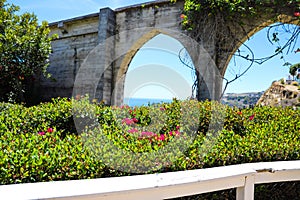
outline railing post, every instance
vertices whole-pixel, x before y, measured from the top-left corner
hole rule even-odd
[[[254,190],[255,178],[254,173],[253,175],[247,176],[245,178],[245,182],[244,187],[238,187],[236,191],[236,200],[254,200]]]

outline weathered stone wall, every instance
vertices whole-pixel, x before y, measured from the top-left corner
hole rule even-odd
[[[89,15],[89,16],[78,18],[50,24],[51,34],[56,34],[60,37],[52,42],[52,46],[53,52],[50,57],[50,65],[48,68],[48,72],[52,74],[52,79],[43,79],[41,83],[41,94],[43,99],[47,99],[58,96],[65,97],[71,97],[76,74],[83,61],[92,49],[96,47],[98,43],[98,25],[99,21],[98,19],[98,15]]]
[[[87,93],[93,98],[101,100],[108,104],[121,104],[123,101],[125,76],[129,65],[132,59],[137,52],[144,44],[155,36],[162,33],[170,36],[178,40],[186,48],[192,59],[193,63],[199,74],[199,90],[198,97],[200,100],[209,99],[219,99],[222,88],[222,77],[225,73],[227,66],[232,55],[247,38],[265,26],[275,21],[267,21],[271,18],[277,17],[272,15],[262,15],[254,19],[245,19],[245,24],[244,29],[234,26],[230,27],[230,32],[235,36],[236,40],[222,41],[222,46],[216,39],[216,32],[212,24],[216,24],[212,19],[205,22],[205,26],[199,33],[200,37],[197,42],[188,36],[188,33],[181,28],[181,24],[182,20],[180,16],[183,10],[184,4],[184,0],[177,0],[177,3],[172,3],[168,0],[161,0],[153,2],[118,9],[114,11],[108,8],[103,8],[97,13],[50,24],[51,34],[58,34],[59,38],[52,42],[53,52],[50,59],[50,63],[49,71],[55,81],[43,79],[41,83],[41,93],[44,100],[57,96],[70,97],[73,95],[83,95]],[[285,16],[291,16],[292,8],[287,8],[282,11]],[[199,21],[208,19],[205,15],[202,20],[200,16]],[[276,21],[286,21],[286,19],[279,19]]]
[[[166,34],[180,41],[188,50],[194,60],[198,60],[199,53],[191,43],[181,28],[181,22],[180,15],[183,10],[183,1],[179,1],[175,4],[171,3],[167,0],[152,2],[123,8],[113,11],[108,8],[101,9],[98,13],[50,24],[51,34],[58,34],[59,38],[52,42],[53,52],[50,59],[51,66],[48,69],[55,81],[43,79],[41,85],[43,99],[48,99],[56,96],[71,97],[72,93],[81,95],[89,93],[90,97],[103,100],[108,104],[120,104],[123,100],[125,74],[132,59],[138,50],[148,41],[155,36],[161,33]],[[208,98],[211,92],[204,91],[202,95]],[[200,64],[195,63],[198,70],[200,70]],[[76,89],[74,93],[74,85],[75,83]],[[80,67],[82,70],[78,71]]]

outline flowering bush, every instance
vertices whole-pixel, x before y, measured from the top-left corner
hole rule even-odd
[[[86,99],[72,100],[58,98],[50,102],[27,108],[21,105],[4,103],[0,103],[0,184],[60,180],[83,179],[101,177],[194,169],[199,168],[250,162],[300,159],[300,113],[290,108],[255,107],[254,109],[244,109],[240,110],[228,107],[215,102],[179,101],[175,100],[171,103],[145,107],[108,107],[101,104],[89,103]],[[80,123],[80,135],[76,130],[74,120]],[[223,126],[221,130],[216,129],[218,133],[211,131],[219,125]],[[213,143],[205,142],[214,135]],[[214,116],[217,108],[221,110]]]

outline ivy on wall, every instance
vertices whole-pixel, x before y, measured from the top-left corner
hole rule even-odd
[[[211,55],[216,57],[216,63],[220,69],[224,72],[228,63],[226,59],[236,56],[249,61],[249,66],[245,66],[243,71],[238,70],[234,79],[228,80],[224,77],[226,84],[226,88],[228,84],[236,80],[242,76],[252,67],[254,63],[261,64],[276,56],[280,56],[284,61],[284,55],[288,53],[295,52],[294,50],[298,48],[297,43],[297,39],[300,33],[300,29],[296,26],[289,26],[285,24],[294,23],[300,18],[300,0],[185,0],[183,11],[181,15],[183,29],[187,30],[190,37],[191,37],[199,42],[203,41],[210,42],[215,45],[215,52]],[[257,31],[264,27],[268,27],[268,32],[265,40],[275,47],[273,55],[262,57],[254,56],[252,49],[245,44],[243,38],[248,38],[253,34],[253,30]],[[284,20],[286,23],[278,23],[278,17],[282,14],[288,15],[288,21]],[[288,39],[284,38],[280,38],[279,29],[283,30],[290,35]],[[239,46],[243,46],[247,49],[247,53],[235,52]],[[262,25],[258,24],[264,21],[261,19],[271,20],[277,24],[268,25],[269,22]],[[291,63],[285,61],[284,66],[291,65]],[[169,0],[174,4],[177,0]]]
[[[256,15],[259,11],[270,12],[274,13],[278,12],[281,8],[290,7],[294,7],[294,15],[298,17],[300,16],[300,0],[289,0],[291,1],[283,0],[185,0],[184,11],[186,16],[185,21],[186,25],[188,23],[187,21],[193,22],[193,17],[199,12],[204,10],[209,11],[209,15],[215,15],[221,13],[229,19],[238,19],[235,17],[251,17]],[[172,0],[170,1],[174,2],[177,0]]]

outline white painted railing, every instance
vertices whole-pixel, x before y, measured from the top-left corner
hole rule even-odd
[[[140,200],[156,200],[197,194],[233,188],[237,188],[237,200],[254,200],[254,185],[264,183],[291,181],[295,181],[300,180],[300,160],[296,161],[289,161],[245,164],[195,170],[145,175],[122,177],[102,178],[98,179],[66,181],[20,184],[0,186],[0,199],[61,199],[90,200],[94,199],[117,200],[123,199]]]

